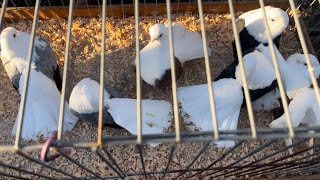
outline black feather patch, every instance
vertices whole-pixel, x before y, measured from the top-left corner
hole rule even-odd
[[[53,78],[56,84],[58,90],[61,92],[62,86],[62,79],[60,75],[59,65],[58,64],[55,70],[54,68],[54,73]]]
[[[165,74],[160,78],[162,79],[156,79],[155,82],[155,87],[158,89],[164,89],[170,85],[171,85],[172,81],[171,74],[171,69],[167,69],[169,70],[166,70]],[[175,56],[174,62],[175,60],[175,66],[176,80],[179,79],[182,73],[182,66],[179,60]]]

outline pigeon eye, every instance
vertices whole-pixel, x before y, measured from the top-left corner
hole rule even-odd
[[[307,66],[307,63],[302,63],[306,66]]]
[[[162,37],[163,34],[161,34],[160,33],[159,38]]]
[[[273,19],[271,19],[271,21],[276,21]]]
[[[13,37],[16,37],[16,34],[13,34]]]

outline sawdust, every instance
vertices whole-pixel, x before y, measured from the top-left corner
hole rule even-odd
[[[135,92],[136,88],[134,68],[131,63],[135,57],[135,44],[134,17],[122,19],[107,19],[107,27],[105,77],[106,85],[112,87],[118,91],[122,97],[131,98],[136,98]],[[75,18],[73,23],[69,65],[66,92],[67,100],[73,87],[82,79],[88,77],[99,81],[101,38],[101,18]],[[204,19],[208,44],[213,50],[210,62],[212,76],[216,77],[226,66],[232,62],[232,50],[231,43],[233,39],[230,14],[207,14]],[[2,66],[0,66],[0,115],[3,119],[0,123],[0,145],[14,144],[14,139],[10,134],[16,117],[20,98],[12,86]],[[49,40],[57,55],[60,66],[64,63],[66,41],[67,21],[62,19],[58,20],[53,19],[48,21],[39,21],[37,34]],[[120,145],[118,146],[109,146],[108,149],[123,171],[129,173],[143,172],[140,161],[139,152],[134,145]],[[117,176],[93,151],[84,149],[73,149],[70,157],[102,176]],[[183,74],[177,82],[178,87],[201,84],[206,83],[205,64],[203,58],[185,63]],[[196,142],[177,144],[169,170],[176,169],[184,169],[192,160],[204,145],[204,143]],[[144,147],[144,160],[147,171],[162,171],[166,166],[171,144],[163,144],[156,148]],[[27,160],[16,154],[9,152],[1,154],[0,161],[37,173],[59,178],[63,177],[64,175]],[[72,142],[87,141],[96,141],[97,128],[86,122],[80,121],[73,130],[64,136],[64,141]],[[301,49],[292,25],[283,34],[280,50],[285,58]],[[223,160],[212,167],[217,167],[229,164],[260,146],[262,141],[245,142]],[[60,158],[48,164],[78,177],[92,175],[64,158]],[[213,146],[209,146],[208,150],[199,158],[191,168],[204,168],[228,150],[217,149]],[[156,22],[165,22],[166,16],[146,17],[140,21],[140,48],[144,47],[148,42],[148,28]],[[155,89],[143,83],[142,88],[142,99],[163,99],[172,102],[172,93],[170,88],[164,91]],[[188,14],[181,14],[172,16],[174,20],[181,23],[191,30],[201,32],[199,17]],[[283,141],[269,146],[256,154],[239,163],[238,165],[253,161],[264,156],[270,151],[274,151],[284,146]],[[257,128],[266,128],[273,119],[272,113],[255,113],[255,120]],[[32,21],[21,21],[16,23],[5,25],[15,27],[20,30],[30,32],[32,25]],[[246,109],[242,108],[238,128],[250,128]],[[103,136],[129,135],[128,131],[108,128],[104,128]],[[4,168],[2,172],[34,179],[34,176]],[[40,151],[28,151],[24,153],[39,160]],[[166,174],[166,179],[175,177],[178,173]],[[150,179],[161,179],[161,175],[150,175]],[[25,142],[23,143],[37,144],[42,142]],[[174,132],[173,126],[167,131]],[[285,153],[266,160],[269,161]],[[132,179],[142,179],[141,175]],[[184,125],[182,131],[187,131]]]

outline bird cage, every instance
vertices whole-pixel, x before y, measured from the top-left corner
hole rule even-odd
[[[311,178],[320,171],[319,146],[318,138],[320,134],[319,126],[298,126],[291,122],[295,114],[291,112],[290,103],[286,95],[275,49],[270,48],[276,78],[281,100],[281,107],[273,111],[255,112],[249,94],[247,77],[241,73],[243,83],[243,104],[236,129],[232,130],[219,129],[217,119],[218,109],[214,79],[233,61],[232,44],[234,40],[241,72],[245,70],[236,20],[242,13],[265,6],[278,7],[289,14],[289,23],[280,40],[281,46],[279,50],[285,58],[297,52],[304,54],[309,70],[319,113],[320,98],[318,83],[314,74],[309,54],[315,55],[320,59],[319,38],[319,15],[320,5],[319,1],[270,0],[248,1],[182,0],[168,1],[152,0],[136,1],[112,0],[93,1],[87,0],[63,0],[59,1],[45,0],[29,1],[3,0],[0,19],[1,29],[12,27],[31,34],[27,60],[26,79],[21,96],[14,90],[3,66],[0,66],[0,173],[1,179],[202,179],[206,178],[219,179],[251,178],[258,179],[275,177],[302,176]],[[49,41],[56,55],[62,76],[61,101],[57,126],[59,131],[48,139],[32,140],[23,140],[21,136],[27,101],[27,90],[33,83],[29,83],[32,66],[31,60],[36,36],[41,36]],[[168,88],[159,90],[147,85],[141,78],[141,58],[140,51],[150,40],[148,29],[155,23],[166,23],[168,28],[170,65],[172,83]],[[73,88],[82,78],[91,78],[99,82],[99,113],[94,124],[80,119],[71,131],[63,134],[64,121],[66,116],[65,107]],[[211,122],[207,125],[213,130],[203,131],[194,127],[182,113],[178,92],[180,87],[191,86],[207,83],[208,102],[207,107]],[[187,62],[183,66],[182,76],[176,81],[174,50],[174,36],[172,22],[179,22],[189,30],[201,33],[203,48],[203,56],[200,60]],[[107,86],[116,89],[122,98],[137,99],[131,108],[122,108],[122,114],[134,110],[133,122],[136,133],[130,133],[126,130],[108,127],[103,127],[104,105],[104,90]],[[144,99],[166,100],[172,104],[171,125],[162,133],[144,134]],[[280,115],[285,117],[286,128],[269,128],[269,124]],[[272,45],[272,38],[268,26],[266,14],[263,9],[263,23],[267,28],[266,40]],[[229,147],[217,147],[217,142],[232,141],[233,145]],[[11,130],[17,117],[16,136],[11,136]],[[135,59],[136,65],[134,69],[131,61]],[[19,107],[23,111],[18,114]],[[193,107],[198,110],[203,107]],[[156,124],[149,124],[150,128]],[[212,50],[211,56],[208,49]],[[314,118],[320,114],[314,114]]]

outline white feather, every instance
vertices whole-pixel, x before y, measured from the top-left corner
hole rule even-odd
[[[201,35],[197,32],[194,32],[187,29],[182,25],[177,23],[174,23],[172,27],[173,27],[173,32],[174,52],[175,56],[179,59],[182,64],[188,61],[200,58],[203,58],[204,56],[203,44]],[[211,55],[211,50],[208,46],[208,51],[210,57]]]
[[[320,125],[320,112],[318,104],[316,99],[314,90],[311,88],[306,88],[308,87],[304,88],[301,88],[297,90],[292,100],[289,105],[289,110],[291,117],[293,127],[297,127],[302,123],[304,124],[317,126]],[[270,127],[273,128],[282,128],[287,127],[287,123],[286,118],[284,113],[282,116],[275,120],[271,122]]]
[[[166,70],[170,69],[170,63],[169,48],[165,39],[166,38],[161,38],[161,40],[156,40],[148,43],[140,52],[140,56],[141,74],[142,79],[150,85],[155,85],[155,81],[156,79],[160,79],[164,75]]]
[[[252,104],[254,111],[260,112],[265,111],[270,111],[272,110],[280,107],[280,103],[278,99],[280,97],[278,91],[278,89],[274,89],[276,90],[271,91],[260,98],[253,102],[252,103]]]
[[[246,77],[248,85],[248,88],[252,90],[261,89],[267,87],[272,84],[272,82],[276,79],[275,72],[273,68],[272,64],[270,64],[268,60],[263,54],[256,50],[255,51],[244,56],[243,61],[244,59],[244,65],[246,73]],[[236,74],[235,72],[236,79],[241,83],[239,84],[243,85],[241,73],[239,64],[236,68]]]
[[[162,100],[142,100],[142,111],[141,115],[142,119],[142,132],[145,136],[145,134],[159,134],[164,133],[165,129],[166,129],[171,125],[172,117],[172,108],[170,103]],[[109,100],[109,112],[113,118],[116,124],[117,124],[128,130],[131,134],[137,135],[137,103],[136,99],[120,98],[114,98]]]
[[[274,47],[276,58],[278,62],[280,72],[281,76],[284,86],[286,92],[289,98],[292,97],[295,92],[295,90],[301,88],[310,86],[310,81],[304,77],[301,73],[297,73],[295,65],[287,63],[275,45],[274,46]],[[260,52],[266,56],[270,63],[271,61],[272,63],[271,51],[269,46],[265,46],[261,43],[257,48]]]
[[[99,108],[99,103],[100,87],[99,83],[89,78],[84,78],[74,87],[71,93],[69,100],[69,108],[81,114],[91,113],[98,112]],[[106,90],[104,90],[104,105],[108,107],[108,101],[110,98],[110,96]]]
[[[218,126],[219,130],[235,130],[237,127],[240,110],[243,100],[243,95],[242,91],[241,86],[237,80],[233,79],[222,79],[218,81],[213,83],[214,96],[216,107]],[[195,128],[199,129],[201,131],[213,131],[213,127],[211,115],[208,88],[208,84],[204,84],[200,85],[186,87],[182,87],[178,88],[178,100],[181,104],[181,114],[186,122],[193,123]],[[220,141],[215,143],[220,147],[230,147],[234,145],[234,141]]]
[[[41,135],[46,138],[54,132],[58,130],[58,123],[60,100],[61,96],[53,81],[48,78],[40,72],[38,72],[31,68],[30,75],[28,92],[25,106],[25,110],[22,133],[21,136],[22,139],[31,140],[29,139],[35,140],[39,139]],[[65,111],[63,132],[72,130],[78,119],[70,112],[68,103],[65,101]],[[21,95],[23,91],[23,84],[25,83],[26,73],[24,70],[19,82],[19,94]],[[17,126],[17,119],[12,131],[12,134],[15,135]],[[18,114],[22,112],[20,108]]]
[[[236,20],[243,19],[245,20],[245,26],[251,36],[252,36],[258,41],[262,43],[266,43],[268,42],[267,37],[267,32],[264,23],[263,13],[261,8],[255,10],[249,11],[241,15]],[[266,6],[265,9],[266,14],[269,27],[272,38],[273,39],[282,33],[286,28],[288,26],[289,20],[288,14],[284,11],[279,8],[275,8],[270,6]]]

